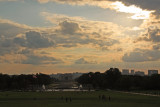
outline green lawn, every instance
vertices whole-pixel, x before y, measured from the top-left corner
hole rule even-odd
[[[111,91],[97,91],[95,92],[0,92],[0,107],[160,107],[160,97],[145,96],[141,95],[136,95],[124,93],[115,92]],[[99,100],[98,96],[103,94],[107,97],[106,101]],[[72,98],[72,102],[66,102],[65,98],[67,97],[71,97]],[[111,101],[108,101],[108,96],[111,96]],[[62,95],[64,99],[61,99]]]

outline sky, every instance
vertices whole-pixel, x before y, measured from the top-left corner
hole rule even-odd
[[[58,73],[87,72],[94,72],[98,71],[103,72],[112,67],[116,67],[120,69],[131,69],[147,71],[149,69],[156,69],[160,70],[160,0],[0,0],[0,72],[7,74],[24,74],[39,73],[39,72],[47,74]]]

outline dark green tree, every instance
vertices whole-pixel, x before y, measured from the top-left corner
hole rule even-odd
[[[106,76],[106,82],[107,80],[106,84],[107,82],[106,86],[107,84],[107,88],[111,88],[111,89],[115,87],[117,86],[115,86],[117,82],[121,76],[121,73],[119,69],[117,68],[111,68],[105,72]]]

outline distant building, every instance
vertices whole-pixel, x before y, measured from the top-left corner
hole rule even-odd
[[[59,80],[62,81],[72,81],[73,79],[73,75],[70,73],[65,73],[67,74],[62,74],[59,76]]]
[[[148,76],[151,76],[153,74],[158,74],[158,70],[148,70]]]
[[[50,77],[53,78],[59,79],[59,75],[61,75],[61,73],[56,73],[58,74],[51,74]]]
[[[135,72],[135,75],[144,76],[146,74],[142,71],[139,71]]]
[[[79,77],[85,73],[74,72],[76,73],[72,73],[73,77],[73,79],[75,79]]]
[[[129,75],[129,69],[122,69],[122,75]]]
[[[75,73],[63,73],[65,74],[59,73],[55,74],[51,74],[50,77],[58,79],[60,81],[72,81],[81,76],[82,74],[83,76],[83,73],[79,73],[77,72]]]
[[[133,71],[132,69],[130,75],[134,75],[135,73],[134,69]]]

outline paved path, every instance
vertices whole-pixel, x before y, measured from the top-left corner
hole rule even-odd
[[[130,92],[120,91],[115,91],[117,92],[126,93],[139,95],[151,96],[155,96],[160,97],[160,95],[149,94],[141,93]]]

